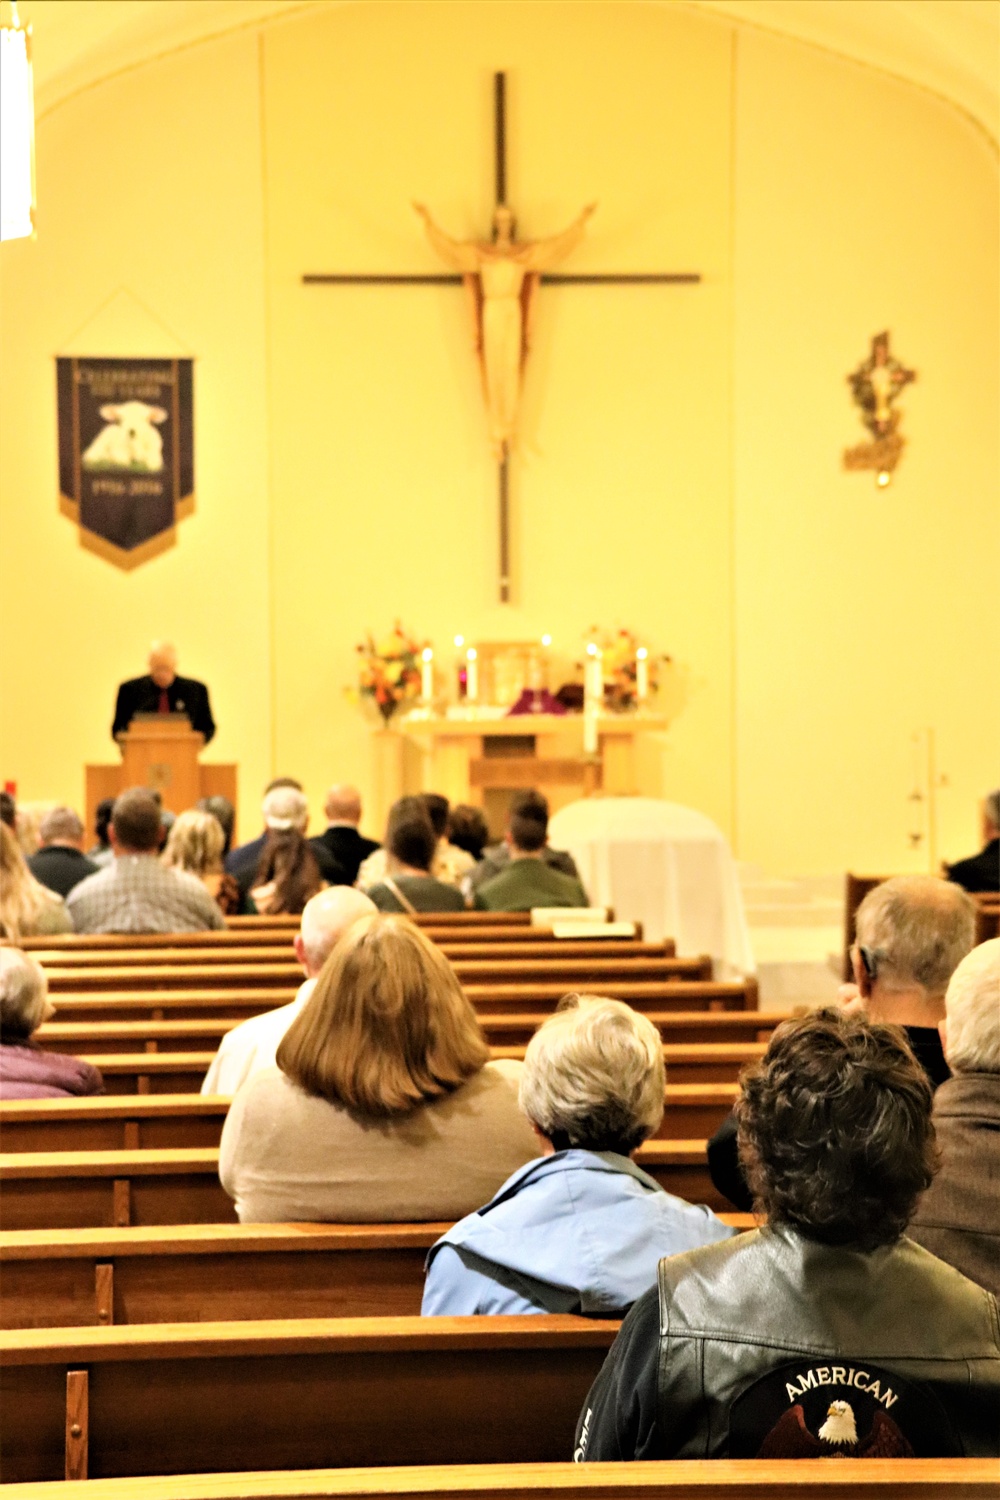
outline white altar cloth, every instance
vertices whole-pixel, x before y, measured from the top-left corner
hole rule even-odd
[[[652,942],[673,936],[679,956],[711,954],[717,979],[728,979],[756,972],[735,862],[724,835],[707,816],[684,806],[656,799],[627,797],[581,799],[557,811],[549,821],[549,841],[554,848],[570,850],[592,903],[613,906],[615,919],[642,922],[645,937]]]

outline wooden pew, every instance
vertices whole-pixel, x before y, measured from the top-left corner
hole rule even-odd
[[[207,953],[224,952],[242,948],[257,949],[279,946],[291,952],[300,921],[298,917],[286,928],[258,928],[201,932],[135,934],[80,934],[74,933],[24,937],[18,943],[27,951],[63,954],[113,952],[125,948],[144,951],[165,948],[201,949]],[[642,940],[641,924],[634,924],[636,931],[629,937],[603,934],[556,939],[551,928],[487,923],[469,926],[441,923],[421,928],[431,940],[461,947],[468,943],[515,944],[558,943],[563,946],[581,941],[615,944]],[[674,941],[667,938],[659,947],[667,949],[668,957],[676,951]]]
[[[486,912],[468,909],[463,911],[415,914],[412,919],[420,926],[454,926],[460,928],[474,928],[484,926],[531,926],[531,912]],[[271,916],[256,914],[251,916],[240,915],[228,916],[225,920],[228,929],[239,931],[272,927],[277,929],[296,928],[300,917],[283,914]],[[613,919],[613,913],[609,908],[607,914],[609,920]]]
[[[184,1225],[142,1228],[15,1231],[0,1234],[0,1327],[62,1327],[198,1321],[209,1308],[214,1319],[239,1320],[286,1317],[402,1316],[420,1313],[426,1253],[449,1223],[363,1225],[309,1224],[241,1225]],[[755,1227],[752,1215],[731,1213],[720,1216],[739,1230]]]
[[[88,965],[46,967],[50,992],[113,992],[122,990],[175,989],[181,985],[196,987],[268,987],[301,983],[302,969],[296,962],[199,962]],[[552,958],[453,960],[454,969],[462,984],[524,983],[537,980],[563,983],[565,989],[584,984],[594,987],[615,980],[657,980],[710,978],[711,960],[656,957],[608,957],[609,949],[601,944],[598,957],[580,958],[564,953]]]
[[[274,1467],[456,1462],[551,1461],[570,1453],[579,1409],[617,1332],[617,1322],[581,1318],[524,1316],[483,1319],[377,1318],[191,1323],[115,1328],[5,1331],[0,1339],[0,1482],[181,1472]]]
[[[168,1052],[216,1050],[222,1038],[239,1023],[242,1017],[207,1015],[187,1019],[157,1018],[145,1020],[49,1021],[36,1034],[39,1043],[50,1051],[77,1055]],[[682,1041],[701,1040],[750,1041],[764,1039],[785,1016],[753,1011],[698,1012],[661,1010],[664,999],[651,1000],[626,994],[621,996],[649,1016],[666,1040]],[[555,998],[548,1005],[539,1004],[532,1013],[515,1012],[512,1025],[505,1032],[499,1023],[503,1018],[489,1014],[479,1015],[488,1040],[496,1044],[516,1045],[527,1041],[544,1016],[555,1009]],[[697,1003],[698,996],[666,997],[679,1003]],[[709,1021],[716,1016],[725,1024],[713,1028]],[[618,994],[621,986],[614,986],[611,993]]]
[[[55,996],[56,1020],[39,1037],[60,1036],[63,1025],[102,1021],[109,1023],[211,1020],[237,1022],[289,1003],[299,991],[297,986],[276,986],[267,990],[242,988],[151,990],[69,993]],[[686,1013],[690,1011],[749,1013],[758,1018],[756,981],[732,982],[669,980],[659,981],[610,980],[591,989],[628,1001],[636,1010]],[[533,1026],[553,1011],[571,986],[564,982],[532,981],[522,984],[466,985],[466,993],[484,1024],[495,1017],[531,1018]]]
[[[100,1069],[104,1078],[106,1095],[111,1097],[155,1095],[198,1092],[214,1055],[212,1051],[143,1053],[84,1054],[84,1059]],[[705,1043],[665,1043],[664,1058],[671,1082],[703,1084],[735,1082],[742,1067],[762,1056],[766,1043],[754,1041],[729,1043],[709,1041]],[[496,1058],[524,1059],[525,1045],[504,1045],[501,1034],[500,1045],[491,1046],[491,1055]],[[662,1034],[673,1035],[667,1028],[677,1017],[669,1016],[658,1021]],[[492,1034],[492,1026],[487,1026],[488,1035]]]
[[[995,1460],[972,1459],[853,1460],[848,1466],[821,1460],[733,1460],[576,1464],[572,1463],[463,1465],[282,1471],[145,1478],[140,1486],[128,1480],[93,1480],[69,1484],[23,1484],[10,1491],[11,1500],[610,1500],[790,1500],[926,1500],[996,1500]]]
[[[173,1149],[3,1153],[0,1157],[0,1230],[235,1222],[235,1210],[218,1180],[218,1148],[177,1148]],[[640,1145],[635,1158],[640,1166],[676,1196],[722,1209],[728,1206],[714,1188],[708,1174],[705,1140],[656,1139]]]
[[[694,978],[711,978],[711,960],[704,956],[676,959],[670,943],[645,943],[632,938],[589,939],[577,938],[558,940],[543,932],[527,941],[446,941],[436,944],[451,962],[498,962],[591,959],[626,961],[636,959],[671,959],[673,973]],[[213,947],[201,945],[166,945],[139,947],[132,945],[93,950],[38,948],[32,954],[44,967],[87,969],[166,965],[181,969],[192,965],[283,964],[296,961],[292,944]]]
[[[4,1154],[30,1152],[143,1150],[217,1146],[231,1099],[197,1093],[124,1098],[42,1099],[0,1102],[0,1149]],[[664,1118],[658,1134],[664,1138],[697,1139],[712,1134],[732,1108],[738,1091],[736,1084],[666,1084]]]

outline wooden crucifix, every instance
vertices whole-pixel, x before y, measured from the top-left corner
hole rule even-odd
[[[595,205],[589,205],[569,229],[544,241],[520,242],[514,238],[514,217],[507,202],[506,117],[506,74],[494,74],[495,207],[492,240],[460,243],[437,228],[424,205],[415,204],[434,248],[454,269],[454,274],[391,274],[309,273],[301,278],[307,285],[465,285],[471,294],[475,316],[476,348],[480,359],[491,436],[498,467],[499,528],[499,597],[502,604],[510,601],[510,453],[523,364],[530,345],[532,303],[538,284],[611,285],[695,284],[701,281],[699,273],[556,273],[547,268],[569,254],[583,236],[585,224]]]

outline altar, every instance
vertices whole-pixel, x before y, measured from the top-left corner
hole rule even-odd
[[[468,709],[437,718],[417,712],[397,718],[389,728],[374,732],[375,826],[382,826],[390,804],[400,795],[433,790],[447,796],[451,802],[482,806],[492,835],[501,836],[510,796],[517,790],[533,787],[546,794],[552,811],[590,795],[631,796],[639,794],[636,758],[637,741],[644,735],[665,731],[668,720],[651,712],[601,713],[596,718],[596,751],[585,750],[586,725],[583,713],[499,715],[487,709]],[[589,739],[594,743],[594,725],[591,721]]]

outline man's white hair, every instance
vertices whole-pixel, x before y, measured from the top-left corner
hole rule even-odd
[[[309,900],[303,910],[300,927],[300,933],[306,960],[311,970],[318,972],[344,932],[360,918],[374,913],[377,909],[369,897],[362,892],[347,886],[334,886],[320,892]]]
[[[980,1072],[1000,1074],[1000,938],[987,941],[975,948],[956,968],[946,993],[946,1056],[950,1067],[957,1073]]]
[[[864,898],[856,914],[856,942],[869,951],[879,983],[889,990],[907,990],[920,987],[929,995],[942,995],[950,978],[975,941],[976,910],[969,896],[959,887],[937,877],[916,875],[895,877],[879,884]]]
[[[47,979],[40,965],[27,954],[16,948],[0,948],[0,1034],[5,1040],[28,1039],[53,1010],[47,999]]]
[[[661,1038],[649,1019],[618,1000],[584,995],[567,996],[562,1008],[544,1022],[527,1046],[519,1093],[520,1106],[531,1122],[550,1140],[565,1137],[571,1147],[632,1150],[655,1131],[663,1116],[665,1075]]]

